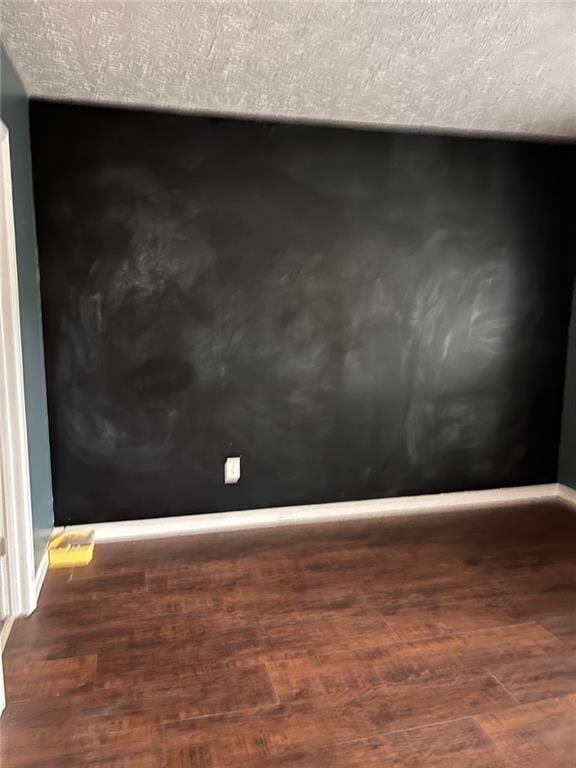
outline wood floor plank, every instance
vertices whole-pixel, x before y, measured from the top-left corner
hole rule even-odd
[[[99,750],[69,754],[59,754],[54,757],[46,757],[38,756],[33,763],[28,762],[29,758],[23,754],[23,763],[16,757],[11,764],[20,768],[168,768],[168,759],[163,749],[150,747],[128,751],[122,751],[110,750],[105,747]]]
[[[182,668],[201,665],[216,661],[221,662],[246,660],[249,664],[257,661],[262,643],[255,629],[228,627],[222,622],[223,626],[204,626],[195,621],[171,621],[154,624],[145,623],[131,633],[104,637],[98,646],[98,638],[93,636],[75,638],[73,642],[76,648],[84,651],[91,649],[100,653],[99,671],[118,674],[128,669],[135,671],[166,663],[173,665],[181,664]]]
[[[125,619],[77,624],[70,627],[68,632],[60,623],[55,627],[46,622],[35,624],[32,629],[28,622],[20,622],[16,627],[14,640],[7,649],[7,657],[14,653],[41,646],[48,659],[77,655],[100,654],[100,665],[102,669],[115,666],[133,666],[139,663],[147,664],[161,648],[170,647],[172,653],[178,653],[184,657],[184,661],[198,665],[216,659],[220,660],[246,658],[250,662],[257,658],[263,643],[255,628],[228,626],[227,622],[205,621],[193,614],[180,618],[173,615],[168,617],[140,616],[127,623]]]
[[[294,697],[293,702],[268,710],[260,710],[248,716],[222,716],[201,721],[193,720],[168,723],[162,728],[163,740],[181,748],[185,747],[197,752],[211,754],[216,765],[223,759],[235,759],[238,766],[266,757],[280,761],[282,756],[295,751],[307,754],[326,746],[421,726],[514,705],[515,704],[489,675],[460,673],[446,679],[422,675],[419,679],[386,686],[377,681],[375,686],[366,687],[349,677],[354,692],[323,688],[317,697]]]
[[[128,699],[131,695],[141,700],[152,699],[159,703],[166,698],[172,705],[177,701],[186,702],[188,717],[209,715],[238,710],[244,710],[277,703],[278,699],[269,678],[266,668],[262,665],[250,666],[233,669],[224,665],[198,669],[179,658],[172,660],[168,651],[163,656],[149,662],[157,665],[155,675],[150,675],[150,666],[110,671],[98,671],[94,681],[96,695],[101,688],[103,695],[113,692],[126,692],[124,698]]]
[[[84,764],[78,760],[81,755],[93,755],[96,764],[105,765],[109,754],[114,759],[116,754],[127,760],[134,752],[138,754],[145,753],[160,754],[164,760],[163,752],[158,748],[161,743],[160,732],[152,727],[131,728],[128,732],[121,721],[110,720],[104,709],[96,722],[68,722],[64,720],[54,725],[51,731],[42,727],[35,729],[23,728],[19,729],[2,725],[2,737],[0,741],[0,761],[3,767],[12,768],[31,768],[35,766],[58,768],[67,762],[76,768]]]
[[[576,748],[576,697],[570,696],[516,707],[478,717],[477,721],[482,728],[492,739],[512,766],[520,768],[567,768],[575,764]]]
[[[93,683],[96,671],[97,658],[96,654],[56,659],[44,659],[40,653],[31,653],[11,654],[4,673],[5,678],[6,694],[9,701],[13,702],[35,697],[68,695],[76,691],[83,691],[90,687]]]
[[[69,627],[87,626],[93,623],[96,616],[98,622],[106,623],[124,621],[127,626],[144,618],[149,619],[154,618],[159,621],[176,616],[186,616],[185,621],[189,621],[192,616],[205,624],[225,621],[226,623],[244,626],[250,621],[250,617],[235,611],[233,607],[220,597],[215,597],[208,593],[201,596],[194,594],[173,595],[169,593],[155,594],[144,592],[137,595],[123,593],[120,583],[117,594],[107,594],[92,596],[89,591],[71,601],[46,605],[42,604],[28,621],[51,634],[66,634]],[[20,631],[17,626],[16,637]]]
[[[550,631],[554,635],[559,638],[567,650],[576,651],[576,606],[575,609],[564,614],[556,615],[550,615],[541,621],[542,625]]]
[[[114,575],[100,575],[80,580],[72,578],[58,585],[58,589],[53,587],[53,580],[51,572],[47,585],[47,589],[43,592],[42,607],[57,603],[77,601],[79,597],[89,594],[92,600],[108,593],[118,598],[119,592],[127,600],[133,600],[147,590],[145,571],[141,570],[128,574],[124,574],[120,580]]]
[[[434,582],[430,589],[425,585],[421,586],[407,598],[402,595],[387,600],[383,612],[388,624],[404,639],[415,639],[458,632],[467,632],[506,626],[516,623],[530,621],[529,617],[515,615],[512,609],[514,604],[512,589],[506,581],[490,578],[483,578],[476,574],[471,582],[461,581],[456,576],[455,583],[445,585],[441,582]],[[386,596],[381,596],[380,600],[386,600]]]
[[[526,658],[541,657],[562,650],[562,642],[538,624],[524,624],[407,642],[392,640],[385,636],[379,644],[374,640],[371,644],[342,647],[338,650],[331,648],[329,653],[323,655],[317,647],[315,654],[293,654],[291,658],[280,660],[270,653],[268,667],[277,690],[282,698],[284,692],[302,691],[302,682],[325,679],[336,680],[343,674],[349,675],[351,671],[358,670],[359,675],[369,675],[374,679],[377,674],[396,680],[407,678],[421,670],[427,673],[452,671],[483,672],[485,667]]]
[[[197,718],[202,702],[176,697],[172,700],[168,698],[138,697],[135,691],[118,690],[106,691],[100,688],[89,692],[77,692],[68,696],[48,696],[12,702],[0,721],[0,765],[12,768],[29,768],[38,759],[57,766],[59,760],[75,755],[88,754],[104,758],[108,754],[130,755],[134,752],[152,752],[163,748],[161,729],[164,724],[181,720],[203,722],[204,718]]]
[[[454,722],[341,744],[326,745],[309,753],[297,751],[276,756],[263,753],[259,755],[252,753],[249,758],[251,768],[506,768],[507,764],[492,742],[472,720],[466,719]],[[168,755],[168,768],[231,768],[241,764],[236,756],[214,753],[202,748],[183,749]]]
[[[324,707],[346,705],[380,709],[389,716],[396,728],[409,728],[428,723],[473,714],[500,706],[510,706],[516,702],[484,672],[468,672],[449,660],[434,663],[413,659],[409,662],[396,661],[384,663],[327,664],[311,673],[304,671],[298,674],[293,663],[287,668],[280,663],[270,665],[270,677],[281,701],[287,703],[309,700],[322,702]],[[434,719],[430,719],[430,712],[434,712]]]
[[[336,655],[353,651],[368,650],[378,651],[387,645],[394,645],[399,639],[388,625],[381,614],[366,607],[364,609],[356,607],[355,610],[341,611],[337,614],[324,614],[320,611],[304,617],[301,612],[295,611],[291,619],[289,615],[279,620],[259,619],[255,625],[261,642],[263,658],[270,660],[288,659],[311,655],[316,656]]]
[[[569,652],[563,652],[526,660],[519,660],[496,666],[491,666],[490,671],[520,703],[525,703],[570,694],[576,692],[576,654]]]

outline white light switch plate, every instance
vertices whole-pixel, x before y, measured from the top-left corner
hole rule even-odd
[[[239,481],[241,472],[240,465],[240,457],[228,457],[225,462],[224,467],[224,478],[225,484],[235,484]]]

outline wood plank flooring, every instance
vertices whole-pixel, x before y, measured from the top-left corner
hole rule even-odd
[[[93,565],[83,569],[49,572],[36,614],[15,624],[4,657],[9,706],[0,723],[0,764],[5,768],[400,768],[569,768],[576,765],[576,513],[559,504],[540,503],[519,507],[162,540],[97,546]]]

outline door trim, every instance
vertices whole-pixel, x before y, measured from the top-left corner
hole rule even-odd
[[[27,435],[17,265],[8,130],[0,120],[0,473],[2,480],[2,510],[4,517],[4,534],[6,541],[6,557],[0,558],[7,586],[7,616],[26,616],[33,612],[37,604],[28,445]]]

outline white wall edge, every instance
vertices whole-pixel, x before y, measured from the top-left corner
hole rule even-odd
[[[36,601],[38,601],[45,579],[48,568],[49,560],[48,551],[46,550],[43,555],[40,561],[36,570],[35,579],[35,587]]]
[[[217,533],[226,531],[321,523],[405,515],[419,513],[428,513],[508,505],[558,499],[560,495],[558,483],[531,486],[401,497],[271,508],[149,519],[67,526],[64,531],[94,530],[96,542],[111,542]]]
[[[36,608],[33,530],[25,399],[16,249],[8,132],[4,125],[0,134],[0,472],[2,476],[6,553],[0,566],[1,576],[8,584],[6,614],[15,616],[30,614]]]
[[[5,648],[12,628],[15,621],[15,617],[11,616],[4,619],[2,626],[0,630],[0,656]]]
[[[0,718],[6,707],[6,701],[4,679],[2,656],[5,648],[12,628],[14,623],[14,616],[10,616],[5,618],[0,629]]]

